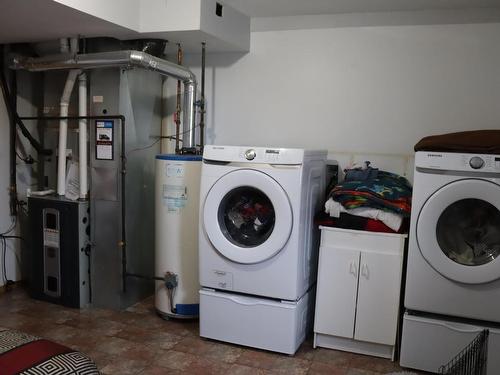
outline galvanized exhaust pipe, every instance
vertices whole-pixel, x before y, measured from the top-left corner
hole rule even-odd
[[[165,76],[169,76],[182,81],[184,85],[183,131],[183,148],[190,149],[196,147],[195,135],[196,107],[195,109],[197,83],[195,75],[187,68],[139,51],[127,50],[129,51],[118,51],[87,54],[73,54],[69,58],[65,56],[62,60],[61,56],[40,58],[14,58],[11,67],[13,69],[22,69],[32,71],[40,71],[74,69],[93,69],[111,67],[133,68],[136,67],[154,71]]]

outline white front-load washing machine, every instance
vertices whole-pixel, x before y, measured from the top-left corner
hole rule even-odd
[[[200,332],[202,336],[280,352],[294,353],[304,336],[313,297],[311,290],[316,278],[318,242],[318,231],[313,226],[314,213],[320,209],[324,196],[326,151],[313,151],[298,149],[207,145],[204,149],[200,193],[199,257],[200,293]]]
[[[401,365],[433,372],[437,372],[440,365],[444,365],[458,353],[484,328],[490,328],[489,345],[490,354],[500,350],[500,161],[500,155],[482,155],[458,153],[416,152],[405,297],[406,312],[403,320]],[[488,359],[488,374],[500,374],[500,358],[492,354]]]

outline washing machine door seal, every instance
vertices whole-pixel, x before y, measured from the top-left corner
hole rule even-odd
[[[462,179],[450,183],[442,187],[431,195],[424,204],[418,216],[416,228],[416,237],[419,249],[423,257],[435,270],[448,279],[465,284],[479,284],[491,282],[500,278],[500,228],[500,192],[500,186],[490,181],[479,179]]]
[[[215,182],[206,197],[203,209],[203,223],[206,234],[217,251],[231,261],[244,264],[253,264],[262,262],[271,258],[281,251],[289,239],[293,224],[293,214],[288,195],[277,181],[265,173],[252,169],[239,169],[223,176]]]

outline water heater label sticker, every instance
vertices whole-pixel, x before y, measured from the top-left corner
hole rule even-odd
[[[93,96],[92,99],[93,103],[103,103],[104,101],[103,96],[97,95]]]
[[[113,121],[109,120],[103,120],[101,121],[96,121],[96,159],[101,160],[113,160]]]
[[[163,184],[163,192],[162,197],[163,205],[167,207],[168,211],[174,212],[178,212],[186,206],[187,200],[187,187],[182,185],[177,185]]]
[[[179,163],[167,163],[166,168],[166,176],[169,177],[181,178],[184,177],[185,172],[185,168],[183,164]]]

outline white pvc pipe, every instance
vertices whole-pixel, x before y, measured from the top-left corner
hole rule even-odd
[[[87,195],[87,120],[79,120],[79,188],[80,190],[79,195],[80,199],[85,199]],[[79,116],[87,116],[87,77],[85,73],[81,73],[79,77]]]
[[[57,195],[65,195],[66,164],[67,133],[68,120],[60,120],[59,131],[58,159],[57,188]],[[68,108],[72,90],[77,77],[80,72],[79,68],[69,71],[68,75],[60,102],[60,116],[64,117],[68,116]]]
[[[60,38],[60,52],[63,53],[68,53],[69,51],[69,46],[68,39],[66,38]]]
[[[69,41],[70,48],[70,52],[74,54],[77,53],[78,53],[79,46],[78,45],[78,38],[70,38]]]

